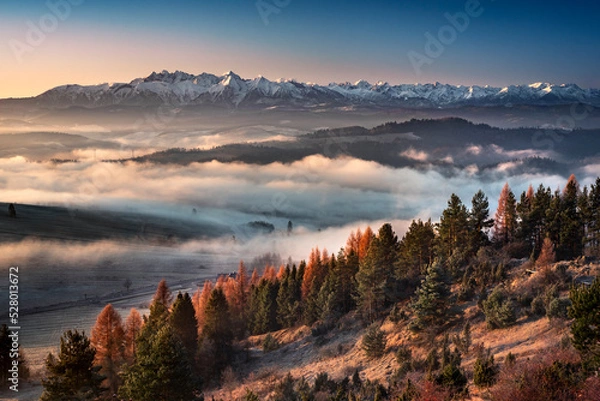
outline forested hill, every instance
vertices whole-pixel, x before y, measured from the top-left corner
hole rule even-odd
[[[101,382],[121,399],[143,400],[158,399],[201,400],[202,394],[218,400],[379,400],[383,401],[414,400],[450,401],[455,400],[527,401],[534,400],[597,400],[600,392],[598,345],[600,334],[588,328],[600,325],[598,311],[600,264],[589,263],[600,255],[600,177],[591,186],[582,188],[572,175],[562,190],[553,192],[543,185],[529,189],[518,198],[506,183],[498,199],[496,214],[490,216],[490,201],[482,191],[476,192],[468,204],[452,193],[438,222],[415,220],[401,239],[387,222],[374,232],[370,227],[350,233],[345,246],[336,255],[315,246],[305,262],[269,267],[249,273],[242,261],[236,274],[220,277],[217,282],[207,281],[195,294],[179,293],[174,300],[164,279],[159,284],[145,319],[133,308],[125,322],[109,303],[99,315],[89,339],[82,333],[65,332],[60,355],[48,359],[43,400],[54,400],[83,388],[101,396]],[[69,371],[84,372],[85,382],[62,381]]]
[[[566,131],[568,130],[527,128],[502,129],[483,124],[475,124],[457,117],[434,120],[412,120],[400,123],[392,122],[369,129],[360,126],[321,130],[284,141],[230,144],[209,149],[171,149],[131,159],[136,162],[186,165],[195,162],[238,162],[254,164],[267,164],[275,162],[291,163],[312,155],[320,155],[331,158],[340,157],[352,157],[394,167],[428,167],[434,165],[447,169],[475,165],[484,170],[506,162],[518,160],[524,172],[543,172],[567,176],[578,168],[583,159],[597,156],[600,149],[600,129]]]

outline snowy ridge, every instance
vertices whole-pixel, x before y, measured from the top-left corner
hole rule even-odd
[[[391,85],[386,82],[371,83],[361,80],[355,83],[332,83],[327,86],[290,80],[271,81],[261,76],[253,79],[245,79],[231,71],[220,76],[207,73],[195,75],[179,71],[172,72],[163,71],[159,73],[154,72],[145,78],[137,78],[128,83],[118,83],[87,86],[67,85],[56,87],[34,98],[40,102],[60,106],[78,105],[88,107],[95,107],[119,104],[126,105],[170,104],[175,105],[215,105],[231,107],[261,107],[284,106],[309,107],[320,106],[343,107],[439,107],[521,105],[550,105],[580,103],[600,106],[600,89],[583,89],[574,84],[557,85],[546,83],[536,83],[528,85],[513,85],[502,88],[486,86],[472,86],[441,84],[409,84]]]

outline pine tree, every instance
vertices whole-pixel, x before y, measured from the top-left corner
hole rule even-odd
[[[591,254],[596,256],[600,256],[600,177],[598,177],[593,185],[591,185],[589,193],[589,219],[587,233],[588,231],[587,245]]]
[[[380,229],[377,236],[372,240],[367,254],[360,262],[358,271],[356,275],[358,299],[359,308],[364,317],[369,321],[374,321],[382,310],[397,300],[397,283],[395,273],[399,249],[399,245],[397,237],[389,224],[384,224]]]
[[[284,275],[281,280],[277,296],[277,321],[283,327],[292,327],[297,324],[300,317],[300,295],[299,286],[296,280],[297,270],[295,264],[291,270],[288,264]]]
[[[427,273],[416,293],[416,298],[412,305],[415,316],[414,328],[419,329],[423,329],[427,327],[433,327],[443,323],[447,313],[448,307],[448,297],[450,293],[447,285],[444,280],[441,269],[435,262],[433,265],[428,268]]]
[[[583,251],[583,227],[582,220],[578,206],[578,200],[580,192],[578,183],[574,175],[571,175],[563,191],[561,205],[561,211],[560,216],[561,222],[559,234],[559,241],[557,249],[558,258],[562,260],[566,260],[575,258],[581,255]]]
[[[472,207],[469,216],[469,228],[470,250],[471,254],[475,255],[480,248],[487,245],[489,242],[487,231],[489,229],[493,226],[493,220],[489,218],[489,202],[487,197],[483,191],[479,190],[472,198]]]
[[[367,330],[365,334],[362,339],[362,349],[366,352],[367,357],[372,358],[380,358],[384,354],[387,342],[384,332],[376,325],[372,324]]]
[[[427,267],[433,262],[435,234],[433,225],[430,220],[424,222],[419,219],[417,222],[413,220],[406,233],[399,244],[398,261],[396,267],[396,276],[400,279],[404,278],[415,279],[426,272]]]
[[[190,360],[193,361],[197,351],[198,335],[198,327],[195,315],[195,311],[192,302],[191,298],[187,292],[184,294],[179,293],[172,307],[170,315],[170,324],[175,334],[179,339],[183,345]]]
[[[528,252],[530,253],[534,250],[535,244],[535,236],[533,215],[535,195],[532,185],[529,185],[528,189],[521,194],[520,200],[517,205],[517,218],[519,222],[516,237],[518,239],[528,246]]]
[[[546,226],[546,236],[555,244],[560,245],[560,234],[562,230],[562,221],[561,212],[563,208],[562,201],[562,197],[559,191],[557,189],[552,196],[547,209],[545,210],[547,223]],[[541,250],[541,244],[540,245],[540,252]],[[559,257],[561,255],[556,255]]]
[[[347,254],[344,249],[339,251],[335,268],[330,270],[336,281],[335,285],[337,293],[336,301],[338,305],[339,310],[344,314],[356,308],[355,300],[357,295],[356,282],[355,278],[359,268],[359,264],[357,256],[354,252]]]
[[[102,368],[94,365],[95,351],[85,333],[69,330],[62,335],[60,342],[60,351],[57,358],[51,352],[46,359],[46,378],[42,380],[44,390],[39,400],[43,401],[70,400],[76,401],[95,400],[107,389],[101,387],[104,377],[97,372]]]
[[[202,359],[209,369],[208,375],[214,378],[220,378],[220,374],[223,370],[231,361],[232,353],[233,332],[231,326],[231,317],[228,304],[222,289],[216,288],[211,294],[205,310],[205,322],[202,331],[201,339],[202,347]],[[263,282],[269,283],[268,279]]]
[[[502,189],[498,202],[498,207],[495,214],[494,221],[493,237],[494,241],[500,244],[506,244],[514,240],[517,230],[517,222],[516,199],[507,182]]]
[[[143,347],[139,347],[135,363],[125,369],[123,376],[123,383],[118,394],[123,398],[135,401],[155,400],[160,401],[187,401],[195,399],[195,393],[199,386],[198,380],[194,376],[193,370],[183,345],[168,323],[160,328],[149,338],[149,342]]]
[[[540,185],[537,190],[533,199],[531,212],[529,215],[529,221],[532,228],[533,253],[534,257],[538,256],[542,246],[543,241],[547,234],[548,219],[547,212],[550,207],[552,199],[552,193],[550,188],[546,188],[542,185]]]
[[[325,277],[321,253],[318,247],[311,250],[310,256],[304,272],[301,290],[303,300],[305,300],[311,292],[318,291]],[[314,291],[313,287],[317,287]]]
[[[96,351],[95,356],[95,364],[102,367],[99,373],[106,377],[105,381],[103,385],[108,388],[111,394],[116,394],[120,383],[118,374],[125,358],[124,351],[124,331],[120,315],[111,304],[107,304],[99,314],[95,324],[91,331],[90,342]]]
[[[126,320],[124,330],[125,330],[124,337],[124,351],[125,361],[129,364],[133,363],[135,359],[136,351],[136,340],[142,329],[143,321],[141,316],[137,309],[132,308]]]
[[[494,361],[494,356],[491,354],[489,349],[482,355],[478,355],[474,364],[473,371],[473,379],[475,385],[481,388],[490,387],[496,382],[496,378],[499,370],[497,366]]]
[[[438,225],[438,241],[439,255],[448,260],[454,256],[462,259],[461,255],[467,249],[468,237],[468,213],[460,198],[456,194],[452,194],[448,202],[448,206],[443,212],[442,216]]]
[[[590,287],[580,286],[571,288],[570,295],[570,299],[572,304],[569,310],[569,317],[574,320],[571,326],[572,341],[573,345],[581,354],[588,367],[593,370],[600,368],[600,295],[600,278],[597,277]]]
[[[386,279],[382,274],[376,262],[376,258],[372,250],[360,263],[359,271],[356,275],[357,287],[357,301],[361,314],[367,321],[372,322],[378,317],[379,312],[383,309],[385,300],[385,291]]]

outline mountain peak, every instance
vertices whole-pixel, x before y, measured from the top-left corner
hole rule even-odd
[[[527,85],[510,85],[503,88],[473,85],[469,86],[443,84],[439,82],[422,84],[404,84],[394,85],[379,80],[374,86],[365,80],[325,85],[285,79],[271,81],[261,75],[253,79],[244,79],[231,70],[220,76],[207,73],[196,75],[177,70],[173,72],[164,70],[160,72],[153,72],[145,78],[138,78],[130,82],[89,86],[65,85],[49,90],[36,98],[40,101],[48,100],[48,107],[56,106],[83,105],[89,107],[119,104],[158,104],[163,103],[187,105],[209,104],[239,107],[247,106],[258,107],[284,106],[305,107],[342,107],[353,106],[383,108],[393,107],[428,108],[474,106],[500,106],[509,103],[515,105],[550,105],[582,103],[600,107],[600,91],[593,89],[583,89],[574,84],[555,85],[548,83],[538,82]]]

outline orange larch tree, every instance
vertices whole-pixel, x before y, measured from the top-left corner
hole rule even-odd
[[[142,318],[140,314],[136,308],[132,308],[125,322],[124,333],[124,353],[125,361],[130,364],[134,361],[136,353],[136,339],[141,331],[143,324]]]
[[[110,390],[111,394],[116,394],[119,386],[119,375],[120,368],[124,361],[124,332],[120,315],[111,304],[107,304],[98,316],[95,324],[91,332],[90,343],[96,349],[95,360],[95,364],[102,366],[100,373],[106,377],[104,385]]]

